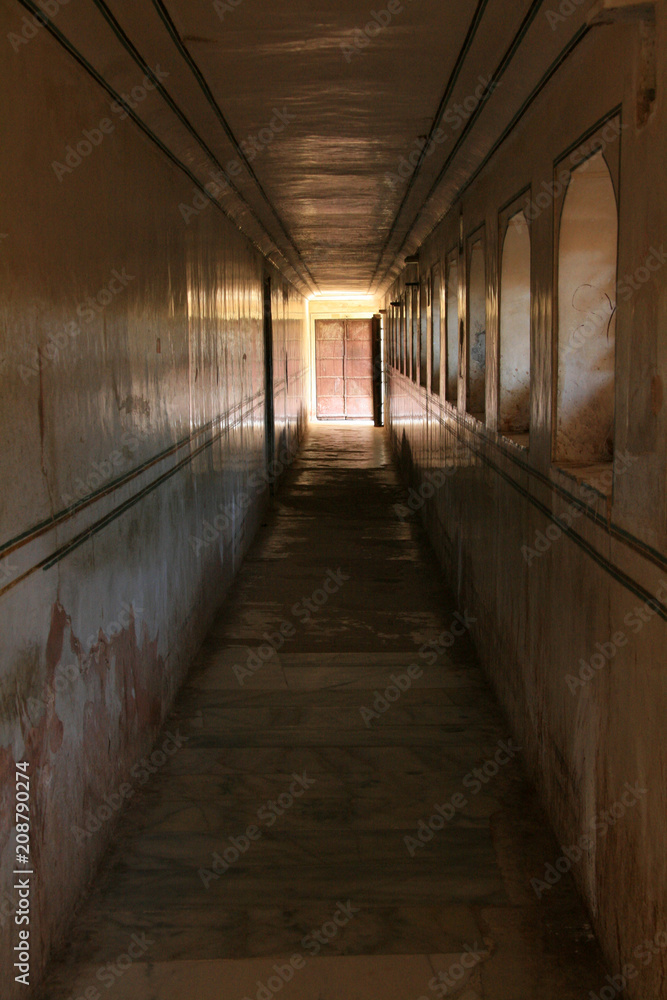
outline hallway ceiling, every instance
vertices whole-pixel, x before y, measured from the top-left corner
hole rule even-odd
[[[115,91],[128,93],[141,82],[147,69],[158,70],[159,87],[134,107],[135,120],[190,172],[193,183],[205,184],[231,163],[232,186],[216,195],[222,209],[306,293],[343,289],[362,293],[383,291],[448,208],[531,95],[583,30],[588,1],[557,22],[546,14],[558,5],[531,0],[394,0],[367,5],[356,0],[297,0],[279,5],[260,0],[146,0],[87,0],[60,8],[56,27]],[[406,160],[439,127],[440,139],[414,171]],[[467,114],[455,110],[468,99]]]

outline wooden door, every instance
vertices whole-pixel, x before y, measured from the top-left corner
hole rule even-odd
[[[373,347],[372,324],[371,319],[353,320],[317,320],[315,324],[316,348],[317,416],[321,419],[373,419]]]
[[[346,320],[345,366],[346,417],[372,419],[374,414],[373,405],[373,342],[372,319]]]

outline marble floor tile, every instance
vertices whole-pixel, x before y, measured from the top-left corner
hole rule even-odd
[[[91,965],[81,968],[74,986],[73,996],[77,998],[86,988],[113,977],[113,1000],[181,1000],[192,997],[198,1000],[268,1000],[277,994],[294,1000],[422,1000],[429,992],[428,984],[441,970],[444,974],[458,962],[460,955],[385,955],[379,956],[311,957],[300,955],[276,959],[184,961],[146,963],[137,961],[119,975],[107,968]],[[66,994],[54,984],[53,1000],[64,1000]],[[289,965],[297,957],[299,963]]]
[[[286,1000],[427,1000],[442,994],[461,1000],[581,1000],[605,981],[603,962],[571,880],[567,877],[538,901],[529,884],[560,851],[524,772],[521,754],[475,656],[468,633],[450,638],[458,610],[417,520],[398,521],[392,510],[405,496],[379,429],[313,426],[219,612],[164,728],[181,740],[181,748],[147,778],[138,779],[90,895],[80,910],[60,960],[50,969],[41,1000],[77,1000],[93,987],[112,1000],[267,1000],[278,994]],[[363,711],[414,663],[421,669],[369,718]],[[239,670],[251,663],[262,645],[264,661],[239,680]],[[309,779],[302,795],[293,795],[295,774]],[[326,595],[322,582],[340,572],[339,585]],[[294,955],[304,963],[279,978]],[[435,658],[424,645],[444,638]],[[339,906],[352,908],[344,923]]]

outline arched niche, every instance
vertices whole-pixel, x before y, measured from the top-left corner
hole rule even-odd
[[[531,242],[529,226],[524,211],[520,210],[510,217],[503,241],[500,286],[499,336],[500,340],[499,379],[499,428],[502,433],[513,435],[524,435],[529,433],[530,410],[530,345],[531,323]]]
[[[431,391],[435,394],[440,394],[441,346],[441,297],[442,293],[441,284],[441,272],[440,265],[436,264],[433,269],[431,278],[432,282],[431,293]]]
[[[458,251],[455,250],[448,255],[446,270],[446,400],[455,405],[457,405],[459,368],[459,316],[458,293]]]
[[[467,411],[483,421],[485,412],[486,358],[486,278],[484,241],[482,237],[476,237],[469,247],[467,325]]]
[[[614,188],[607,164],[601,152],[596,152],[572,172],[563,204],[558,237],[558,288],[557,297],[558,335],[557,417],[556,428],[556,460],[564,464],[586,466],[612,460],[614,444],[616,281],[617,263],[618,213]]]

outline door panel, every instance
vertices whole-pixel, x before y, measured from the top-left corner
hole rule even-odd
[[[339,320],[319,320],[315,322],[316,336],[316,371],[317,393],[317,416],[324,418],[341,418],[345,416],[344,385],[345,323]]]
[[[346,320],[347,332],[347,339],[351,341],[370,341],[371,335],[371,323],[370,319],[364,319],[360,320]]]
[[[347,320],[346,325],[346,413],[348,417],[365,418],[373,418],[372,344],[372,320]]]
[[[367,397],[361,397],[349,396],[347,399],[347,419],[367,419],[372,416],[372,411],[369,415],[369,403]]]
[[[322,359],[318,365],[318,375],[325,377],[336,377],[343,378],[344,372],[343,370],[344,366],[343,359],[333,358],[328,359]]]
[[[348,378],[367,378],[372,376],[372,364],[370,360],[362,359],[348,359],[346,363],[346,374]]]
[[[373,395],[372,320],[317,320],[315,324],[316,346],[317,416],[322,419],[373,418]]]

